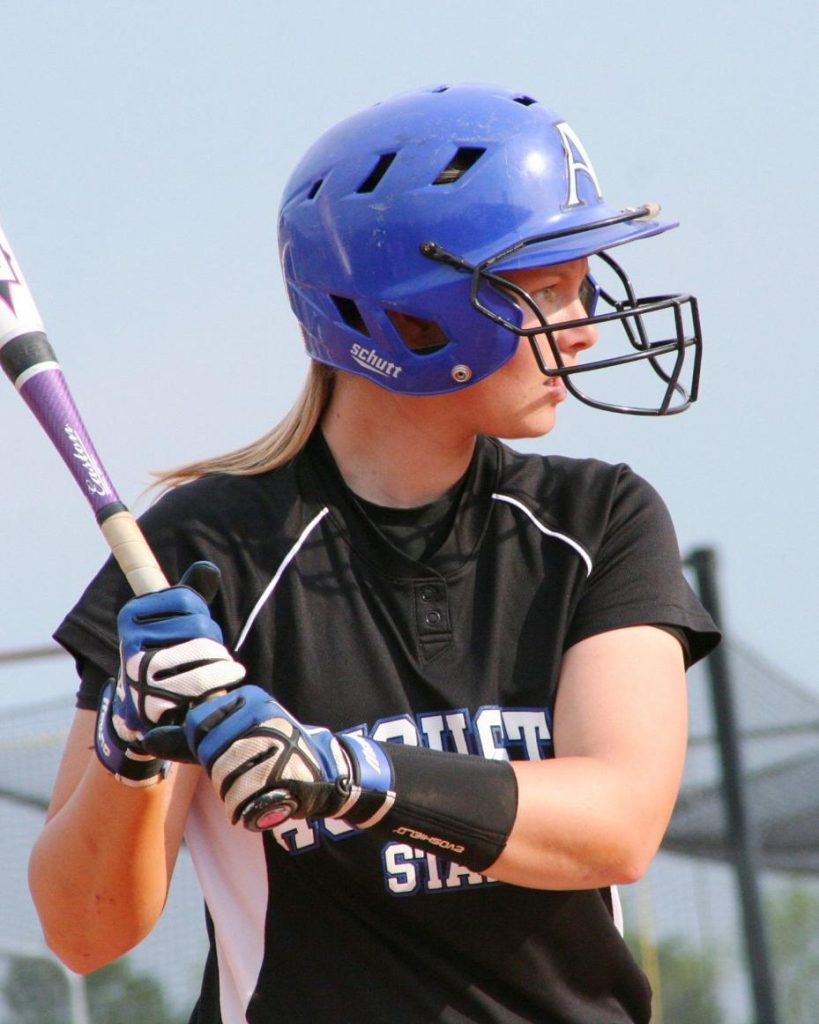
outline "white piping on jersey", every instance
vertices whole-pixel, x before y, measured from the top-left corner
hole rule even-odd
[[[586,567],[588,577],[592,571],[592,560],[587,551],[575,540],[567,535],[550,529],[543,524],[525,504],[513,497],[499,493],[493,493],[491,498],[513,505],[522,511],[542,533],[560,540],[572,547],[581,557]]]
[[[624,917],[621,899],[620,898],[618,886],[610,886],[613,921],[621,936],[624,936]]]
[[[324,507],[306,526],[295,543],[287,553],[273,577],[257,601],[242,629],[235,647],[236,652],[241,647],[261,609],[272,593],[280,580],[284,572],[306,541],[313,530],[329,511],[329,507]]]

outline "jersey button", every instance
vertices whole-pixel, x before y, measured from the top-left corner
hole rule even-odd
[[[414,589],[415,624],[418,638],[425,656],[432,656],[432,652],[438,652],[452,640],[452,630],[447,595],[447,587],[444,581],[424,580],[416,582]]]

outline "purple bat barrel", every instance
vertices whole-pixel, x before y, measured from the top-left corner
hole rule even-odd
[[[86,431],[63,374],[45,334],[39,330],[18,336],[0,349],[0,364],[44,429],[82,490],[100,522],[124,507],[104,469]]]

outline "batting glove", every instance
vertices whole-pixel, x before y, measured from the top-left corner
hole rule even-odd
[[[378,745],[361,736],[333,734],[328,729],[302,725],[263,689],[247,684],[227,694],[213,698],[189,710],[184,726],[188,744],[209,774],[218,795],[225,802],[232,824],[240,820],[253,832],[271,828],[289,818],[321,817],[340,818],[363,829],[377,823],[389,810],[395,798],[390,760]]]
[[[134,785],[151,785],[168,770],[166,760],[147,753],[142,742],[147,732],[157,725],[180,724],[189,708],[196,702],[237,686],[245,676],[244,666],[235,661],[223,645],[221,629],[210,615],[205,598],[190,585],[193,580],[204,590],[205,573],[209,565],[211,598],[218,583],[218,570],[207,563],[195,563],[176,587],[131,599],[119,613],[120,668],[117,680],[110,680],[102,694],[97,718],[96,751],[103,765],[122,781]],[[192,759],[186,746],[180,743],[170,755],[179,760]]]

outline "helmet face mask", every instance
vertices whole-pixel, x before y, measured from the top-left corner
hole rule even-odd
[[[543,374],[562,378],[568,391],[584,403],[610,411],[660,415],[683,411],[696,398],[702,346],[695,299],[684,294],[637,299],[626,274],[604,250],[675,227],[657,220],[655,205],[618,211],[606,205],[587,152],[565,121],[530,98],[487,86],[455,86],[406,94],[355,115],[323,135],[300,162],[286,189],[280,213],[280,253],[290,301],[301,324],[310,356],[338,368],[366,376],[389,390],[418,395],[453,392],[488,376],[510,360],[522,338],[528,339]],[[505,271],[560,264],[593,255],[600,266],[585,284],[588,320],[549,325],[533,298],[501,276]],[[558,333],[581,323],[594,323],[602,335],[616,328],[618,342],[611,351],[577,366],[564,363]],[[638,368],[652,379],[654,393],[595,395],[587,383]],[[522,328],[524,309],[536,314],[536,327]]]
[[[701,360],[701,337],[697,300],[690,295],[676,294],[638,298],[626,273],[617,261],[606,252],[592,254],[592,260],[607,273],[608,283],[604,286],[591,270],[581,286],[580,298],[588,316],[551,325],[530,293],[491,268],[504,261],[503,252],[470,269],[462,260],[428,245],[427,254],[471,273],[470,301],[475,308],[497,325],[529,341],[537,363],[543,375],[562,379],[570,393],[582,403],[605,411],[649,416],[670,415],[685,411],[697,398]],[[584,326],[618,330],[607,337],[620,339],[621,354],[597,354],[583,363],[566,365],[559,341],[560,332]],[[489,307],[488,290],[514,297],[516,308],[530,311],[537,322],[535,326],[521,327],[519,316],[506,316]],[[577,376],[615,368],[638,372],[621,373],[609,398],[605,387],[598,389],[598,397],[577,380]],[[617,385],[635,396],[632,401],[616,396]],[[543,236],[521,243],[520,248],[543,243]],[[609,350],[619,347],[609,342]],[[539,338],[545,342],[547,355]]]

